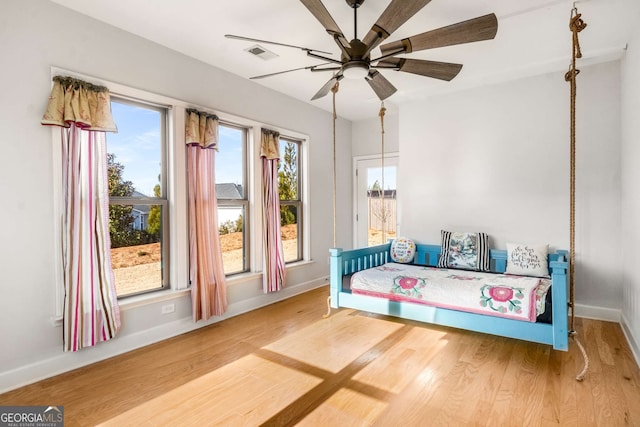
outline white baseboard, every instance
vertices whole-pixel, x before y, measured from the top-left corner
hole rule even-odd
[[[117,337],[107,343],[99,344],[99,352],[94,348],[88,348],[76,353],[63,353],[62,349],[56,356],[8,371],[0,372],[0,394],[53,376],[116,356],[218,322],[277,302],[325,285],[329,282],[327,277],[323,277],[285,288],[276,294],[266,294],[231,304],[224,316],[215,317],[206,322],[194,323],[190,317],[184,318],[130,334]]]
[[[584,318],[599,320],[615,322],[620,324],[625,337],[628,343],[637,364],[640,366],[640,348],[639,343],[633,335],[629,327],[629,323],[625,317],[621,310],[608,308],[576,304],[576,316]]]
[[[621,326],[624,334],[628,342],[637,364],[640,368],[640,344],[638,340],[634,337],[630,328],[629,327],[629,323],[623,313],[621,319]]]
[[[620,323],[621,317],[621,310],[617,309],[607,308],[603,307],[591,306],[580,304],[575,304],[575,313],[576,317],[607,321],[613,322]]]

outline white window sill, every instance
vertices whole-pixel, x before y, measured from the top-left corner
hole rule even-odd
[[[315,261],[311,260],[302,260],[300,261],[294,262],[286,265],[286,269],[289,270],[293,270],[301,268],[309,265],[315,263]]]
[[[262,278],[262,271],[257,272],[249,272],[237,274],[230,277],[228,277],[226,281],[227,285],[232,285]],[[316,262],[311,260],[302,260],[293,263],[287,264],[285,266],[287,270],[293,270],[301,268]]]
[[[170,289],[149,293],[130,297],[121,299],[118,301],[121,310],[127,310],[146,305],[180,298],[190,293],[190,288],[185,289],[175,290]]]

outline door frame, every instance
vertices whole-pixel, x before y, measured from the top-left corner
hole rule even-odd
[[[352,242],[354,248],[358,248],[358,220],[357,216],[358,212],[358,180],[357,169],[359,161],[374,160],[382,160],[382,154],[372,154],[368,155],[354,156],[352,164],[352,230],[353,228]],[[392,158],[396,159],[399,169],[399,162],[400,156],[398,151],[384,153],[385,160]],[[396,185],[398,180],[396,176]]]

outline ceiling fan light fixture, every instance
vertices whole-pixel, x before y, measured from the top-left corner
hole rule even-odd
[[[365,62],[349,62],[344,65],[342,71],[343,76],[348,79],[360,79],[366,77],[369,73],[369,64]]]

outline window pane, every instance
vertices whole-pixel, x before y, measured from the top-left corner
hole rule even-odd
[[[147,108],[140,104],[133,105],[112,100],[111,105],[113,115],[118,127],[118,133],[107,133],[107,147],[109,155],[109,188],[111,196],[132,197],[139,196],[158,197],[161,193],[162,151],[162,112],[157,109]]]
[[[281,139],[280,142],[280,158],[278,175],[279,179],[279,192],[280,200],[299,200],[298,189],[298,144],[296,143]]]
[[[244,206],[218,206],[218,218],[219,230],[225,275],[246,271],[245,253],[244,248],[245,245]]]
[[[166,249],[163,245],[163,233],[166,227],[166,201],[150,202],[147,198],[164,198],[163,183],[163,155],[165,131],[164,124],[167,109],[119,99],[112,99],[111,108],[118,127],[118,133],[107,134],[108,174],[110,201],[109,211],[112,264],[116,281],[116,290],[119,297],[162,289],[167,285],[166,266],[168,262]],[[138,203],[130,199],[146,198]]]
[[[371,246],[386,243],[391,239],[396,237],[397,212],[396,205],[396,186],[397,166],[385,166],[384,171],[381,167],[367,168],[368,224],[368,245]],[[384,192],[383,189],[383,177],[384,179]]]
[[[219,125],[219,149],[216,154],[215,167],[216,190],[218,199],[245,199],[244,178],[244,155],[245,129]]]
[[[281,232],[285,262],[290,262],[299,260],[302,258],[299,251],[298,236],[300,235],[299,231],[298,210],[296,206],[290,205],[280,205],[281,215]]]
[[[163,288],[162,273],[162,205],[118,205],[112,204],[109,208],[112,267],[114,271],[117,294],[119,297]]]

